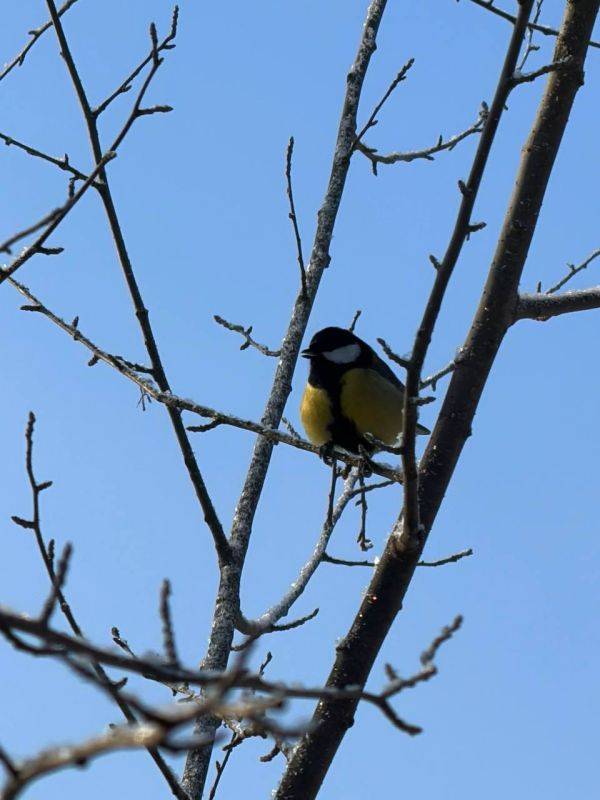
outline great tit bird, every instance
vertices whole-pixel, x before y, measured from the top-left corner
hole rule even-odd
[[[370,434],[388,445],[394,445],[403,429],[404,386],[389,367],[370,346],[348,330],[336,327],[326,327],[314,335],[308,348],[300,354],[310,360],[310,370],[300,409],[301,419],[309,440],[317,446],[336,445],[351,453],[373,453],[374,445],[364,435]],[[417,432],[423,434],[431,433],[425,426],[417,425]]]

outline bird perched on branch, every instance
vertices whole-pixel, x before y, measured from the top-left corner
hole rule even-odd
[[[326,327],[314,335],[308,348],[300,354],[310,360],[310,370],[300,409],[301,419],[309,440],[319,447],[338,446],[351,453],[371,453],[377,448],[368,437],[368,433],[388,446],[395,445],[403,429],[404,386],[387,364],[380,358],[370,346],[346,328]],[[417,432],[421,434],[431,433],[425,426],[417,425]]]

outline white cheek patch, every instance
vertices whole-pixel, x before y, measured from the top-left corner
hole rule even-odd
[[[359,357],[360,351],[360,346],[354,342],[353,344],[347,345],[328,352],[324,352],[323,356],[330,361],[337,364],[347,364],[353,362]]]

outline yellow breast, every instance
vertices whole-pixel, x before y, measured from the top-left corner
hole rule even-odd
[[[401,391],[373,370],[357,368],[346,372],[342,378],[340,399],[342,414],[353,421],[360,434],[369,433],[389,445],[394,445],[403,428],[403,395]]]
[[[301,420],[309,440],[316,446],[321,446],[331,440],[331,434],[328,427],[333,420],[331,405],[327,394],[323,389],[317,388],[307,383],[301,402],[300,412]]]

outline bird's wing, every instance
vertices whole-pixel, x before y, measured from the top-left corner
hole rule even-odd
[[[378,356],[376,352],[372,350],[372,359],[371,368],[388,381],[403,394],[405,388],[403,383],[398,378],[390,367]]]

